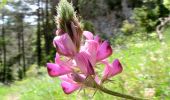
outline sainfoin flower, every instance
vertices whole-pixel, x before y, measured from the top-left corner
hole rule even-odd
[[[55,17],[55,21],[57,25],[56,35],[53,41],[53,44],[56,49],[55,63],[47,63],[47,69],[49,76],[54,77],[59,77],[61,80],[61,86],[65,94],[69,94],[77,90],[79,90],[83,89],[87,87],[102,91],[103,92],[111,95],[120,97],[133,100],[143,100],[145,99],[138,98],[128,95],[116,92],[108,89],[103,86],[104,83],[114,76],[122,72],[123,69],[121,64],[119,60],[117,59],[116,59],[111,62],[108,61],[108,59],[112,54],[112,49],[110,44],[107,40],[103,41],[98,35],[94,36],[91,32],[87,31],[83,31],[83,29],[80,24],[80,23],[77,18],[71,3],[67,2],[67,0],[60,0],[60,1],[57,7],[57,16]],[[102,76],[98,70],[99,66],[97,66],[101,64],[105,67],[103,69]]]
[[[55,59],[55,63],[47,63],[47,67],[49,75],[52,77],[58,77],[62,80],[61,84],[62,90],[63,88],[64,93],[69,94],[83,87],[87,87],[96,88],[101,85],[110,78],[116,75],[122,71],[122,66],[119,60],[115,59],[112,63],[108,63],[107,58],[112,55],[112,49],[108,41],[102,41],[99,36],[93,36],[92,32],[87,31],[83,31],[82,35],[86,38],[84,42],[80,47],[79,51],[78,52],[74,43],[69,36],[68,33],[64,33],[61,35],[56,36],[53,41],[54,46],[55,46],[57,51]],[[99,64],[104,64],[105,66],[103,73],[103,74],[100,78],[97,74],[97,70],[96,70]]]

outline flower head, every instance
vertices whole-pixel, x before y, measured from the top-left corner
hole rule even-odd
[[[75,51],[75,48],[71,40],[67,34],[66,33],[62,35],[58,36],[56,36],[54,40],[54,45],[58,47],[56,47],[58,52],[56,55],[55,59],[55,63],[47,63],[47,67],[49,75],[53,77],[57,77],[59,76],[62,81],[61,85],[63,89],[63,91],[67,94],[69,94],[81,88],[82,87],[87,87],[96,88],[96,85],[98,85],[102,84],[108,79],[121,72],[122,70],[122,66],[118,59],[114,60],[112,64],[105,60],[112,54],[112,49],[108,41],[104,41],[102,42],[98,36],[94,37],[92,33],[84,30],[83,35],[87,38],[80,48],[80,51],[78,52]],[[99,79],[96,70],[98,64],[104,64],[105,68],[103,72],[103,76],[102,76],[100,81]],[[86,35],[86,33],[90,34],[91,35]]]
[[[58,5],[57,8],[57,14],[58,14],[55,18],[55,19],[57,26],[58,30],[56,32],[57,35],[61,35],[65,33],[67,33],[72,41],[76,48],[75,48],[77,52],[79,51],[80,47],[82,32],[82,28],[81,30],[80,24],[76,16],[76,12],[75,14],[74,9],[71,3],[67,2],[67,0],[61,0]]]
[[[57,52],[56,55],[55,59],[55,63],[47,63],[48,74],[52,77],[58,77],[62,80],[61,84],[62,90],[63,88],[64,93],[69,94],[81,88],[81,87],[85,87],[98,88],[96,87],[102,84],[108,79],[121,72],[122,70],[122,66],[119,61],[118,59],[114,60],[112,64],[108,64],[110,63],[105,60],[110,56],[111,56],[113,51],[112,50],[110,43],[106,40],[107,41],[102,41],[99,36],[94,36],[91,32],[87,31],[82,31],[73,9],[70,3],[66,2],[66,0],[61,0],[57,8],[58,14],[56,18],[56,22],[58,25],[58,29],[56,32],[56,36],[53,41],[54,47],[55,47]],[[101,78],[97,75],[98,73],[96,69],[98,64],[104,64],[105,68],[103,72],[103,76]],[[82,35],[86,38],[84,42],[81,42]]]

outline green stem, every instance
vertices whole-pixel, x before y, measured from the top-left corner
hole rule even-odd
[[[123,94],[109,90],[99,85],[96,86],[96,87],[103,92],[111,95],[120,97],[133,100],[146,100],[148,99],[144,99],[135,97],[129,95]]]

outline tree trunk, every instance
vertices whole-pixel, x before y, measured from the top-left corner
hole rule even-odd
[[[40,30],[41,32],[40,25],[40,0],[38,0],[38,4],[37,15],[38,16],[37,23],[38,21],[37,26],[37,63],[40,68],[41,60],[41,37]]]
[[[6,63],[6,48],[5,35],[5,27],[4,23],[5,25],[4,20],[4,13],[2,13],[2,22],[3,20],[2,29],[2,37],[3,43],[2,43],[3,57],[3,80],[2,80],[5,84],[6,80],[6,73],[7,75],[6,71],[7,70],[6,66],[7,68]]]
[[[45,6],[46,12],[45,10],[46,14],[45,19],[46,17],[45,24],[45,31],[44,35],[45,41],[45,49],[46,47],[45,51],[46,49],[46,55],[49,55],[50,47],[49,38],[50,40],[49,35],[49,27],[48,29],[49,21],[49,15],[48,8],[49,10],[48,5],[48,0],[46,0],[46,8]]]
[[[22,55],[23,65],[23,74],[25,77],[26,73],[26,69],[25,58],[25,47],[24,36],[23,32],[24,32],[23,20],[24,16],[25,15],[21,14],[21,39],[22,43],[21,41],[22,45],[22,49],[21,47],[22,51]]]
[[[19,31],[17,35],[18,43],[18,54],[21,54],[21,32]],[[21,60],[22,59],[18,58],[18,62],[19,68],[21,65]]]

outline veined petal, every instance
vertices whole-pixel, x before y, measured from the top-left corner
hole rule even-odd
[[[83,74],[71,73],[70,76],[74,81],[79,83],[83,83],[85,79],[85,76]]]
[[[83,35],[87,38],[85,39],[92,40],[93,40],[93,34],[91,32],[87,31],[83,31]]]
[[[70,74],[59,76],[60,79],[67,82],[72,83],[83,83],[86,77],[84,74],[70,73]]]
[[[74,56],[76,52],[76,48],[71,39],[67,33],[64,34],[59,36],[57,36],[55,37],[53,43],[54,45],[57,49],[58,53],[65,56],[70,56],[68,57],[73,56]]]
[[[72,78],[70,74],[72,73],[60,76],[58,77],[63,81],[65,81],[71,83],[75,83]]]
[[[61,63],[59,54],[57,52],[55,58],[55,63],[59,63],[57,64]]]
[[[62,75],[67,74],[72,72],[71,68],[70,68],[67,66],[62,66],[61,64],[61,66],[57,64],[49,63],[47,63],[47,67],[48,73],[51,77],[56,77]]]
[[[99,61],[104,59],[108,57],[112,54],[112,49],[108,41],[104,41],[99,47],[97,53],[97,61]]]
[[[115,74],[121,73],[123,69],[122,65],[118,59],[115,59],[114,62],[113,62],[111,67],[113,68],[111,69],[114,69],[112,73],[112,76],[117,75]]]
[[[77,83],[74,81],[73,80],[71,76],[71,74],[66,74],[68,75],[64,75],[60,76],[60,78],[62,81],[61,85],[64,92],[64,93],[69,94],[80,88],[81,85]]]
[[[116,75],[116,74],[121,73],[123,69],[121,64],[118,59],[115,59],[113,63],[111,64],[109,64],[109,63],[105,61],[104,64],[106,64],[106,66],[103,73],[103,78],[102,79],[104,80]]]
[[[77,90],[81,87],[79,84],[66,82],[67,81],[62,81],[61,85],[63,90],[65,94],[69,94]]]
[[[55,63],[59,65],[65,66],[69,66],[69,68],[74,68],[76,65],[74,60],[68,57],[63,57],[63,59],[60,59],[61,54],[60,56],[57,52],[55,58]]]
[[[99,36],[100,35],[96,35],[94,38],[95,41],[99,44],[103,43],[102,42],[102,41]]]
[[[90,61],[89,62],[89,57],[88,56],[85,52],[81,52],[79,53],[75,56],[75,60],[77,64],[77,65],[84,74],[89,75],[94,75],[94,70],[92,65]]]
[[[80,51],[84,51],[89,55],[89,59],[93,67],[94,65],[95,67],[96,62],[96,58],[98,47],[98,43],[96,41],[92,40],[86,40],[85,45],[83,49],[83,50]]]

